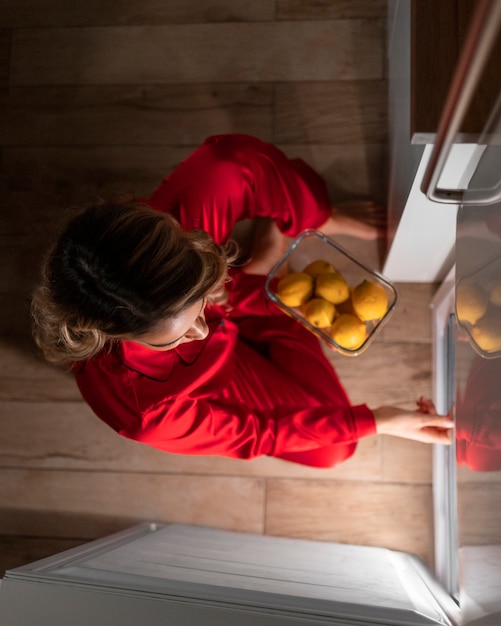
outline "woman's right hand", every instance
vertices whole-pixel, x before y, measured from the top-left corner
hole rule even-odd
[[[439,416],[431,400],[421,397],[417,402],[418,410],[410,411],[395,406],[383,406],[373,410],[377,433],[396,436],[426,443],[434,443],[447,445],[451,443],[451,431],[454,426],[454,421],[448,416]]]

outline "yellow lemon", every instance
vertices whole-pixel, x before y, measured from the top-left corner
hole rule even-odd
[[[303,311],[306,318],[313,326],[320,328],[329,327],[332,323],[336,313],[335,305],[322,298],[311,298],[303,307]]]
[[[459,283],[456,295],[456,310],[459,322],[467,322],[473,325],[485,314],[488,306],[488,297],[485,291],[478,285],[474,283]]]
[[[496,352],[501,350],[501,316],[491,316],[489,315],[479,320],[471,329],[471,334],[475,342],[480,348],[486,352]]]
[[[312,262],[307,265],[303,270],[303,272],[311,276],[315,279],[320,273],[326,273],[335,272],[335,269],[330,262],[320,259]]]
[[[337,272],[327,272],[318,275],[315,282],[315,295],[323,298],[335,305],[339,304],[347,300],[350,295],[349,287],[343,276]]]
[[[357,315],[361,320],[366,321],[376,320],[382,318],[388,309],[388,297],[384,288],[380,285],[365,279],[364,281],[354,288],[351,297],[354,310]]]
[[[489,294],[489,298],[490,302],[496,306],[501,306],[501,280],[497,280],[491,286]]]
[[[344,348],[353,350],[361,346],[367,336],[367,330],[365,324],[358,317],[348,314],[341,314],[333,323],[331,329],[331,336],[338,345]]]
[[[293,272],[280,279],[277,286],[277,295],[284,304],[291,307],[296,307],[300,306],[310,299],[313,293],[313,280],[311,276],[302,272]]]

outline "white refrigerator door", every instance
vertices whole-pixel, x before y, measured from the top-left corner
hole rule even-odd
[[[193,625],[226,626],[256,624],[267,626],[318,624],[417,626],[428,624],[457,624],[444,610],[443,603],[451,600],[417,559],[409,555],[384,549],[239,533],[195,526],[146,524],[41,561],[8,572],[0,587],[0,623],[10,626],[93,626],[100,624],[127,626]]]

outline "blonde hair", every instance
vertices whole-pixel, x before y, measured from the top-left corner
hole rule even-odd
[[[72,218],[48,253],[43,264],[40,282],[33,295],[32,304],[33,337],[48,361],[59,365],[93,358],[107,345],[125,336],[138,336],[152,329],[163,319],[175,316],[188,306],[203,298],[213,302],[224,302],[224,283],[227,278],[228,258],[225,250],[202,230],[183,231],[177,221],[169,215],[137,202],[119,202],[94,204]]]

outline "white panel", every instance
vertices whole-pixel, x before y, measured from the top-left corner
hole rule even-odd
[[[441,204],[429,201],[421,191],[420,186],[433,146],[428,144],[425,149],[409,194],[406,205],[384,265],[383,274],[388,278],[396,282],[439,282],[444,279],[454,262],[454,251],[456,231],[457,205]],[[477,144],[460,144],[453,146],[439,185],[449,188],[462,188],[467,185],[479,156]]]
[[[187,525],[145,525],[8,572],[0,588],[0,624],[8,626],[92,626],[105,623],[133,626],[204,624],[217,626],[248,625],[322,624],[416,626],[427,624],[450,624],[432,592],[427,571],[414,556],[386,549],[247,534]]]

